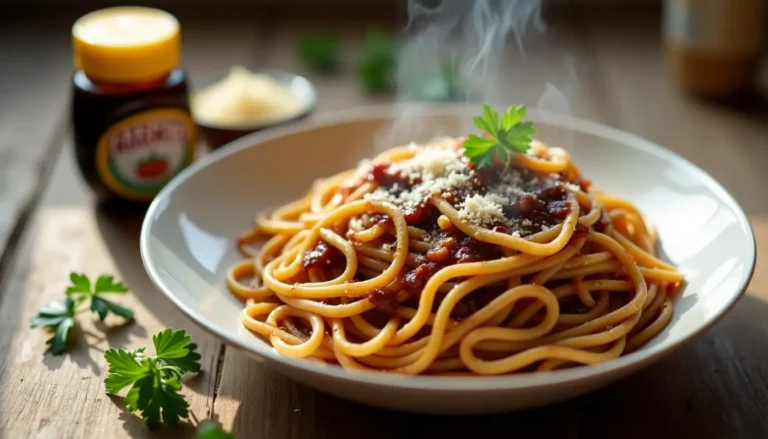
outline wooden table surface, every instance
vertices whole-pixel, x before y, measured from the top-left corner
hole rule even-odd
[[[216,418],[240,438],[377,437],[464,437],[497,429],[512,435],[573,438],[657,437],[750,438],[768,437],[768,277],[763,261],[768,254],[768,172],[768,99],[765,94],[736,106],[715,105],[682,95],[669,79],[661,54],[657,19],[611,20],[577,16],[551,37],[557,50],[543,49],[535,56],[536,66],[514,66],[502,98],[536,104],[547,80],[573,98],[570,109],[574,114],[642,135],[677,152],[704,168],[731,191],[747,212],[758,239],[758,267],[746,295],[724,319],[697,340],[666,359],[617,384],[564,403],[524,412],[472,418],[410,415],[370,408],[321,394],[262,367],[194,325],[153,287],[141,265],[138,247],[139,218],[119,218],[97,210],[75,167],[67,126],[70,60],[67,17],[27,22],[17,17],[0,25],[0,56],[5,65],[0,71],[0,311],[0,437],[16,438],[193,437],[193,427],[186,425],[174,430],[148,431],[140,418],[127,412],[122,397],[106,396],[102,381],[107,371],[102,352],[109,347],[133,348],[151,344],[151,335],[166,327],[186,328],[200,346],[204,372],[185,383],[184,393],[197,419]],[[254,14],[225,19],[183,20],[185,60],[192,76],[238,62],[306,71],[293,58],[292,45],[299,33],[313,25],[313,20]],[[136,311],[136,322],[126,325],[110,318],[103,324],[88,316],[80,316],[68,354],[54,357],[46,351],[46,333],[28,328],[29,319],[41,303],[60,298],[71,270],[90,274],[113,273],[133,288],[124,301]],[[320,89],[319,113],[390,99],[365,95],[349,76],[323,77],[309,73]],[[364,30],[343,19],[350,38]],[[575,65],[574,76],[537,74],[564,72],[564,65]]]

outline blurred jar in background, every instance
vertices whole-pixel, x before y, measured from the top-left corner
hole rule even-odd
[[[765,40],[766,18],[766,0],[664,0],[664,37],[669,64],[680,85],[688,91],[709,97],[722,98],[744,93],[753,87],[760,65]]]

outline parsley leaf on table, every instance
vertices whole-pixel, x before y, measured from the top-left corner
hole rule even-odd
[[[66,294],[79,293],[89,293],[91,289],[90,281],[86,275],[72,272],[70,276],[71,285],[66,289]]]
[[[109,275],[102,275],[98,277],[92,290],[90,281],[84,274],[72,273],[70,276],[71,285],[66,289],[66,294],[75,297],[78,304],[90,299],[90,310],[96,312],[99,316],[100,320],[104,320],[109,312],[128,319],[132,319],[134,315],[132,310],[113,301],[104,298],[100,295],[107,294],[124,294],[128,292],[127,286],[121,282],[115,282],[113,276]]]
[[[102,298],[94,295],[91,299],[91,303],[90,310],[96,312],[102,321],[109,312],[128,319],[132,319],[134,315],[131,309],[114,302]]]
[[[501,121],[496,111],[487,104],[484,104],[483,116],[474,117],[473,121],[478,128],[487,133],[487,138],[476,135],[469,135],[463,144],[464,150],[464,155],[479,167],[490,167],[496,158],[505,164],[514,158],[514,153],[524,154],[529,150],[535,130],[531,122],[523,122],[526,112],[525,106],[521,105],[510,107],[502,116]]]
[[[38,314],[31,319],[30,326],[34,328],[44,327],[54,335],[47,342],[51,347],[51,352],[55,355],[61,355],[65,350],[67,338],[75,322],[74,318],[76,311],[76,305],[71,297],[66,297],[63,302],[50,302],[39,307]]]
[[[143,355],[144,347],[135,351],[128,351],[121,349],[110,349],[104,354],[109,364],[109,374],[105,379],[105,387],[108,393],[117,393],[121,390],[135,381],[145,376],[149,375],[151,371],[148,364],[144,364],[138,361]]]
[[[225,432],[221,425],[221,424],[214,422],[210,420],[206,420],[199,424],[198,429],[198,434],[197,439],[234,439],[234,434]]]
[[[104,381],[106,392],[114,394],[132,384],[125,398],[126,407],[132,412],[140,411],[147,424],[156,427],[161,421],[172,427],[178,424],[179,420],[189,415],[188,404],[179,393],[182,387],[180,379],[187,372],[198,372],[202,369],[198,361],[202,357],[196,351],[197,345],[193,343],[190,336],[183,330],[166,329],[152,337],[156,356],[145,355],[144,348],[133,351],[118,349],[108,349],[104,355],[109,365],[109,373]]]
[[[116,293],[121,294],[125,293],[129,290],[124,283],[120,282],[115,282],[113,276],[109,275],[102,275],[97,279],[94,291],[95,294],[104,293]]]
[[[51,302],[43,305],[38,309],[38,314],[31,319],[30,326],[34,328],[45,327],[55,335],[46,342],[51,345],[51,351],[53,355],[60,355],[65,351],[67,338],[71,329],[76,324],[75,315],[86,310],[78,307],[90,299],[90,305],[86,308],[97,313],[102,321],[111,312],[127,319],[133,319],[134,315],[132,310],[115,302],[105,299],[100,295],[107,294],[124,294],[129,291],[124,283],[115,281],[112,275],[103,275],[99,277],[93,286],[87,275],[76,273],[70,273],[70,284],[65,291],[66,295],[64,301]]]
[[[197,345],[191,341],[191,337],[184,331],[174,331],[171,329],[167,329],[153,336],[153,344],[155,345],[158,357],[169,364],[189,372],[200,372],[200,366],[199,361],[201,357],[200,353],[195,352]]]

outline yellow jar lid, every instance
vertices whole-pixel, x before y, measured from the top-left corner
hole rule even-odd
[[[83,71],[91,78],[107,82],[128,83],[161,78],[167,74],[181,62],[180,27],[178,21],[173,15],[158,9],[143,7],[115,7],[95,11],[81,17],[73,24],[72,33],[75,66]]]

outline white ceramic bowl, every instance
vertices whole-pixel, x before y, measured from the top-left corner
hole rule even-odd
[[[628,198],[647,214],[658,228],[663,255],[683,272],[689,283],[675,305],[674,319],[658,337],[636,352],[602,364],[543,373],[496,377],[406,377],[374,372],[348,372],[339,367],[283,357],[240,324],[242,305],[224,286],[224,274],[238,258],[233,239],[251,224],[256,212],[303,195],[313,179],[351,167],[378,149],[411,140],[424,141],[436,135],[461,135],[471,130],[470,116],[479,114],[478,106],[373,107],[318,117],[309,124],[249,135],[199,161],[173,180],[157,197],[147,213],[141,235],[141,253],[147,272],[163,293],[191,319],[227,343],[248,353],[256,360],[304,384],[349,400],[404,411],[450,414],[487,413],[535,407],[580,395],[618,380],[662,358],[700,334],[724,315],[744,292],[755,265],[755,242],[748,220],[734,199],[709,175],[679,156],[642,138],[594,123],[554,114],[539,113],[529,114],[536,124],[539,139],[552,146],[568,148],[584,174],[602,188]]]

